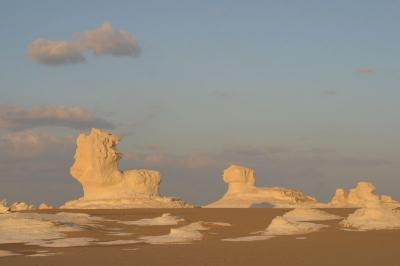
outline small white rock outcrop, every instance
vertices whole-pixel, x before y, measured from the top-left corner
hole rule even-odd
[[[318,231],[323,228],[328,227],[325,225],[307,222],[300,222],[288,219],[282,216],[276,216],[271,222],[264,233],[264,234],[273,235],[291,235],[306,234]]]
[[[236,165],[232,165],[224,170],[223,177],[224,182],[228,184],[228,190],[223,197],[219,200],[204,207],[215,208],[248,208],[255,204],[259,204],[263,203],[270,204],[277,207],[309,206],[313,206],[317,203],[314,197],[307,196],[302,192],[297,190],[275,187],[256,187],[255,184],[256,179],[253,169]]]
[[[16,201],[18,202],[14,202],[10,207],[10,211],[12,212],[25,211],[30,210],[34,210],[36,206],[28,204],[24,202]]]
[[[283,217],[287,219],[287,220],[299,222],[319,221],[336,220],[342,219],[343,217],[337,215],[331,214],[325,211],[319,209],[307,208],[296,208],[284,214]]]
[[[0,203],[0,214],[7,213],[11,210],[10,209],[7,205],[7,204],[5,200],[1,200]]]
[[[400,210],[397,209],[382,203],[377,203],[379,204],[371,205],[358,209],[341,222],[341,225],[346,228],[362,231],[373,230],[389,230],[400,229]]]
[[[61,208],[85,209],[108,208],[159,208],[192,207],[192,205],[188,204],[181,200],[173,198],[161,197],[159,193],[159,187],[161,180],[161,174],[157,171],[144,169],[121,171],[119,168],[119,161],[122,155],[115,149],[119,141],[118,137],[98,129],[93,128],[89,135],[80,134],[77,140],[77,147],[75,155],[75,161],[70,170],[71,175],[81,183],[84,191],[84,196],[78,200],[66,202]]]
[[[47,204],[43,202],[43,203],[40,204],[38,208],[40,210],[53,209],[53,206],[49,205],[47,205]]]

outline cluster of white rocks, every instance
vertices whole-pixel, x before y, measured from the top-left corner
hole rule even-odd
[[[89,135],[80,134],[77,140],[77,146],[74,163],[70,170],[71,175],[82,184],[84,194],[82,198],[66,202],[61,208],[82,209],[163,208],[182,208],[195,206],[177,198],[160,196],[159,189],[161,181],[161,174],[157,171],[144,169],[123,171],[119,169],[119,162],[121,156],[116,147],[119,141],[119,137],[98,129],[92,129]],[[347,191],[341,188],[336,190],[335,194],[329,203],[318,203],[314,197],[306,195],[300,191],[292,189],[276,187],[257,187],[255,173],[253,169],[237,165],[232,165],[223,171],[223,179],[227,186],[227,191],[221,199],[203,207],[209,208],[248,208],[255,204],[267,204],[275,207],[304,208],[362,208],[342,221],[342,226],[349,228],[378,228],[389,227],[383,220],[390,221],[391,228],[398,228],[399,215],[395,208],[400,207],[400,203],[386,195],[379,196],[374,194],[375,188],[371,183],[359,182],[356,187]],[[35,206],[22,202],[16,202],[7,207],[6,201],[0,201],[0,213],[35,210]],[[49,209],[53,207],[43,203],[37,208],[42,209]],[[367,220],[371,220],[368,225],[363,224]],[[294,213],[300,214],[300,210]]]
[[[323,224],[315,223],[313,221],[322,221],[342,219],[342,217],[330,214],[324,211],[310,208],[297,208],[290,211],[281,216],[275,217],[264,231],[252,233],[251,235],[233,238],[226,238],[222,241],[240,242],[245,241],[255,241],[264,240],[279,236],[289,236],[304,235],[322,230],[328,226]]]
[[[7,204],[5,200],[1,200],[0,203],[0,214],[5,213],[14,212],[25,211],[29,211],[36,210],[36,208],[34,205],[19,201],[15,202],[9,206],[7,206]],[[45,203],[41,203],[38,208],[39,210],[46,209],[52,209],[53,207]]]
[[[341,188],[337,189],[335,195],[331,200],[329,204],[332,207],[344,208],[361,207],[365,207],[371,205],[381,204],[391,206],[400,206],[399,202],[395,200],[390,196],[384,195],[379,196],[374,194],[375,188],[372,183],[364,182],[359,182],[356,187],[347,191]]]
[[[337,189],[335,194],[329,203],[318,203],[314,197],[305,195],[303,192],[291,189],[275,187],[259,187],[255,186],[255,174],[253,169],[236,165],[232,165],[224,170],[223,177],[224,182],[228,185],[227,191],[222,198],[215,202],[205,206],[209,208],[248,208],[255,204],[265,203],[275,207],[304,208],[352,208],[363,207],[373,203],[379,203],[390,206],[400,206],[399,202],[386,195],[379,196],[374,194],[375,188],[372,183],[364,182],[359,182],[356,187],[348,191],[341,188]]]
[[[299,239],[305,239],[304,235],[325,230],[329,225],[321,221],[338,220],[339,229],[356,231],[377,230],[391,230],[400,229],[400,202],[386,195],[375,195],[375,188],[371,183],[359,182],[356,187],[347,191],[340,187],[329,203],[319,203],[315,198],[297,190],[277,187],[257,187],[255,173],[253,169],[237,165],[232,165],[223,171],[223,179],[227,186],[227,191],[220,200],[203,207],[210,208],[249,208],[256,204],[265,204],[280,208],[294,208],[283,215],[273,218],[269,225],[262,231],[239,237],[221,239],[225,241],[259,241],[281,236],[295,236]],[[0,244],[13,243],[22,243],[44,247],[67,247],[93,245],[120,245],[140,243],[153,244],[186,244],[204,239],[204,232],[218,226],[232,226],[227,223],[193,221],[187,225],[185,219],[166,213],[158,217],[146,218],[135,221],[106,220],[102,218],[80,213],[63,213],[34,212],[36,206],[23,202],[15,202],[8,206],[4,199],[0,203]],[[137,208],[189,208],[194,206],[178,198],[160,196],[159,189],[162,175],[157,171],[145,169],[122,171],[118,168],[121,155],[116,148],[119,138],[109,133],[93,128],[89,135],[82,134],[78,137],[74,163],[70,170],[72,176],[81,183],[84,193],[82,198],[66,202],[61,208],[78,209],[114,209]],[[167,235],[141,236],[134,239],[122,239],[107,241],[86,237],[69,237],[66,232],[103,228],[102,221],[113,222],[127,226],[173,226]],[[316,208],[357,208],[354,212],[344,218]],[[0,250],[0,257],[22,255],[10,251]],[[132,235],[128,232],[115,232],[110,229],[107,234],[115,236]],[[42,202],[37,209],[46,210],[54,208]],[[53,253],[38,253],[29,256],[47,256]]]

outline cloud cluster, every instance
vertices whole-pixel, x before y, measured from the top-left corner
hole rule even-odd
[[[28,49],[28,53],[29,57],[38,63],[42,64],[55,65],[71,64],[84,62],[85,60],[81,50],[77,44],[70,43],[63,41],[54,41],[43,39],[38,39],[29,45]]]
[[[104,55],[109,54],[115,56],[134,56],[138,55],[140,49],[136,40],[129,32],[121,31],[113,31],[111,23],[106,22],[97,29],[85,33],[80,37],[78,39],[84,49],[88,49],[94,52],[95,55]]]
[[[45,153],[49,150],[59,150],[63,147],[67,145],[73,147],[74,137],[70,135],[60,137],[60,136],[51,135],[32,131],[28,130],[28,131],[17,132],[13,132],[0,136],[0,149],[7,152],[5,158],[0,157],[0,164],[7,158],[10,160],[16,160],[30,158],[34,159],[37,155]],[[51,156],[55,155],[53,153]]]
[[[194,169],[205,168],[213,166],[216,164],[216,160],[210,156],[205,154],[192,154],[188,156],[181,161],[182,165],[190,169]]]
[[[0,185],[2,197],[6,198],[11,201],[21,200],[31,202],[37,204],[42,201],[52,201],[52,204],[60,204],[73,196],[79,196],[81,193],[81,188],[69,176],[69,166],[72,164],[75,146],[74,144],[76,136],[71,134],[65,135],[57,135],[50,133],[27,130],[26,131],[8,132],[0,135]]]
[[[59,126],[77,129],[87,129],[92,127],[105,128],[114,128],[114,124],[103,118],[97,117],[94,113],[86,111],[86,110],[80,107],[49,106],[43,105],[34,107],[30,110],[24,110],[19,107],[13,106],[6,106],[0,107],[0,129],[4,129],[16,131],[34,128],[44,126]]]
[[[78,33],[72,41],[59,41],[49,40],[41,38],[34,41],[28,46],[27,51],[28,56],[34,61],[40,64],[53,65],[59,65],[81,63],[86,60],[84,54],[87,52],[91,52],[97,56],[105,55],[120,56],[136,56],[140,53],[140,48],[136,39],[129,32],[113,30],[111,23],[105,21],[99,28],[83,33]]]

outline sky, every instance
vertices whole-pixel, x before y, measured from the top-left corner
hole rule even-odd
[[[121,169],[142,168],[158,170],[162,173],[161,194],[180,197],[191,203],[204,204],[218,199],[226,190],[221,171],[233,163],[254,168],[258,186],[280,186],[299,189],[324,201],[328,201],[338,187],[351,188],[360,180],[372,181],[379,192],[400,199],[400,106],[399,15],[400,3],[396,1],[98,1],[16,1],[2,2],[0,13],[0,196],[10,201],[21,200],[37,203],[44,201],[57,205],[82,195],[82,188],[69,174],[75,149],[75,140],[79,133],[88,133],[91,127],[98,127],[120,136],[122,140],[118,147],[123,154]]]

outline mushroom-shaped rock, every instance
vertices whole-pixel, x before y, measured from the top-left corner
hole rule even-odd
[[[232,194],[237,193],[242,193],[248,191],[252,191],[255,187],[255,177],[254,170],[250,168],[243,167],[236,165],[232,165],[225,169],[223,173],[223,178],[224,182],[228,184],[228,192]]]
[[[144,169],[123,171],[119,170],[119,162],[121,155],[116,148],[119,141],[118,137],[107,132],[97,129],[92,129],[89,135],[80,134],[77,140],[77,147],[75,155],[75,161],[70,170],[71,175],[82,184],[84,195],[81,199],[65,203],[61,208],[112,208],[161,207],[189,207],[190,205],[178,199],[170,198],[160,197],[159,192],[159,187],[161,180],[161,174],[157,171]]]
[[[265,203],[280,207],[307,206],[315,205],[316,201],[314,197],[306,196],[302,191],[276,187],[255,187],[255,174],[253,169],[244,167],[237,165],[232,165],[223,171],[223,179],[228,185],[228,189],[224,196],[219,200],[204,207],[217,208],[248,208],[255,204]]]

